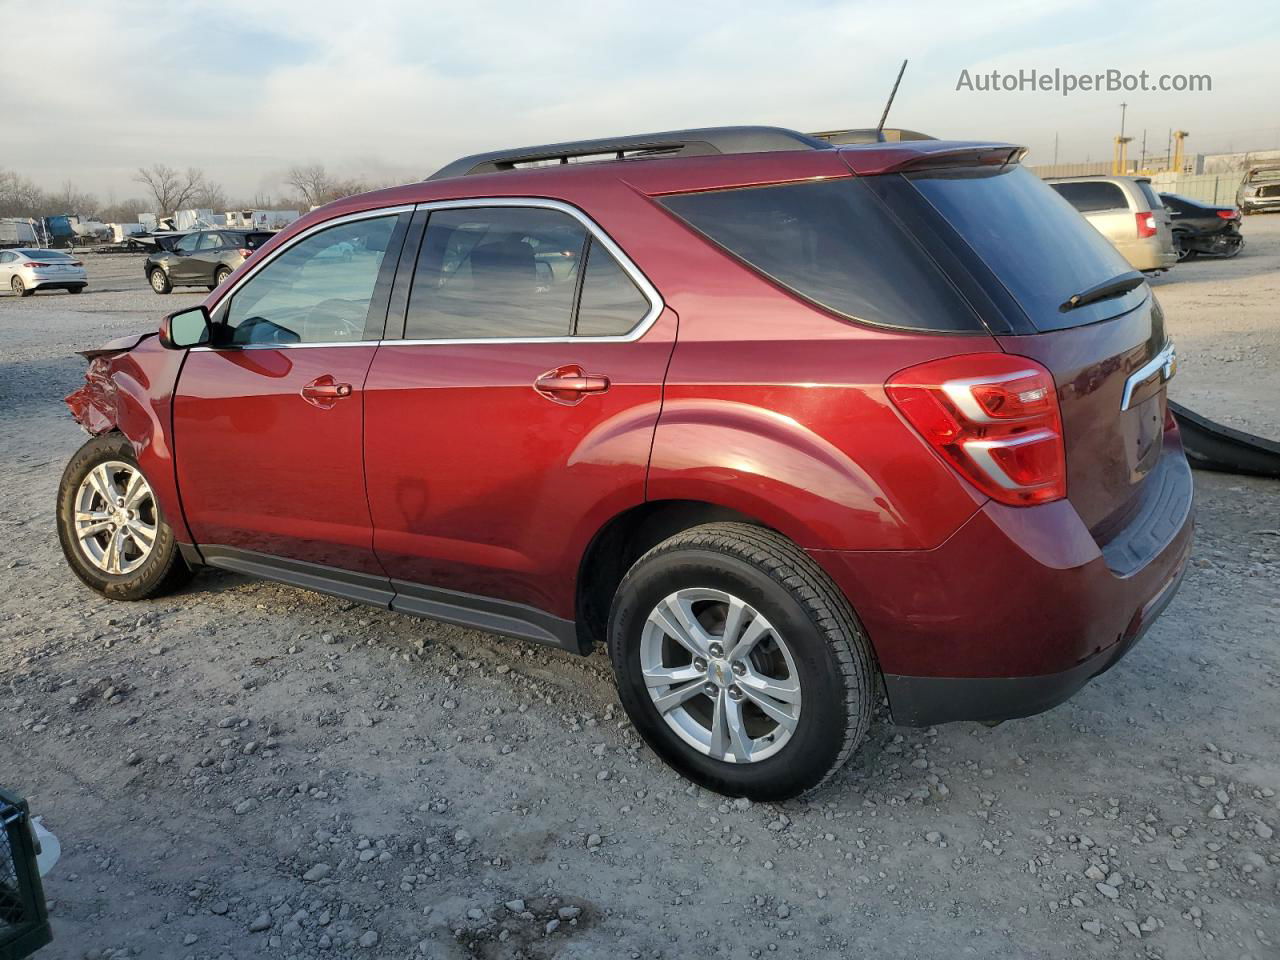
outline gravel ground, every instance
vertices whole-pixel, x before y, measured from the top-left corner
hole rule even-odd
[[[1148,637],[1116,668],[1050,714],[993,728],[966,723],[925,730],[895,729],[881,714],[857,757],[813,800],[776,805],[729,802],[682,782],[642,746],[619,709],[604,655],[582,658],[223,573],[205,574],[179,596],[127,606],[96,598],[66,571],[53,532],[53,498],[61,467],[83,438],[59,401],[83,374],[74,350],[153,324],[162,310],[198,302],[198,290],[159,299],[146,290],[137,257],[89,257],[89,292],[0,298],[0,465],[6,477],[0,544],[0,781],[26,794],[63,843],[63,858],[46,881],[57,938],[42,958],[472,957],[811,957],[818,953],[904,958],[1011,957],[1280,958],[1280,574],[1280,483],[1198,473],[1200,526],[1193,564],[1180,595]],[[1188,263],[1157,283],[1184,361],[1173,393],[1216,418],[1278,437],[1280,216],[1247,221],[1248,250],[1235,261]]]

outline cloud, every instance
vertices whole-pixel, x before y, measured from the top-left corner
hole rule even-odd
[[[1201,7],[1172,2],[1150,12],[1067,0],[1039,0],[1014,7],[925,0],[911,3],[619,3],[399,3],[382,0],[263,3],[259,0],[189,2],[165,12],[135,0],[90,5],[53,0],[40,5],[41,34],[58,42],[6,44],[0,80],[19,91],[26,110],[6,115],[0,164],[50,185],[72,178],[83,189],[126,196],[140,191],[129,179],[136,166],[157,162],[200,166],[237,196],[276,190],[288,165],[319,160],[337,173],[391,180],[419,178],[460,154],[506,145],[696,125],[760,122],[810,129],[874,124],[902,56],[912,60],[892,119],[943,136],[996,137],[1032,143],[1035,159],[1044,160],[1058,132],[1071,159],[1108,155],[1121,95],[957,94],[959,71],[1032,66],[1082,71],[1108,67],[1214,73],[1214,94],[1132,96],[1131,129],[1149,126],[1163,138],[1166,126],[1188,127],[1201,150],[1220,132],[1240,130],[1239,147],[1259,116],[1272,114],[1277,72],[1271,61],[1278,15],[1257,1],[1240,6],[1232,19],[1255,24],[1247,34],[1230,31],[1206,44]]]

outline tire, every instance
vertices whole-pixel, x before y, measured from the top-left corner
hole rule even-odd
[[[135,459],[131,443],[121,434],[113,433],[90,439],[73,456],[64,471],[58,491],[56,516],[60,544],[71,570],[89,587],[110,599],[129,601],[145,599],[177,589],[190,579],[192,572],[180,555],[171,527],[166,523],[153,496],[139,498],[136,513],[139,529],[146,525],[152,528],[152,545],[146,550],[140,549],[140,541],[127,534],[121,537],[122,550],[116,554],[118,572],[112,572],[94,560],[77,527],[77,512],[82,494],[90,497],[94,508],[103,498],[85,490],[86,484],[93,487],[89,475],[102,466],[117,477],[123,477],[129,469],[135,472],[145,481]],[[105,531],[94,538],[97,549],[108,555],[115,534]],[[93,508],[95,513],[108,511]]]
[[[1188,238],[1180,234],[1174,236],[1174,242],[1177,259],[1179,263],[1188,261],[1196,258],[1198,252],[1188,246]]]
[[[82,286],[76,286],[68,288],[69,293],[74,294],[80,294],[86,289]]]
[[[715,523],[695,527],[666,540],[642,556],[624,576],[612,603],[608,645],[622,703],[640,735],[663,760],[690,780],[718,793],[764,801],[788,799],[818,788],[842,766],[866,733],[875,701],[875,674],[870,645],[847,602],[815,562],[792,542],[768,529],[741,523]],[[734,602],[745,605],[736,636],[745,644],[761,616],[768,628],[741,661],[720,643],[710,643],[707,658],[697,658],[653,619],[680,608],[697,618],[702,638],[722,637]],[[646,686],[645,670],[652,676],[664,671],[683,671],[676,682]],[[775,699],[747,690],[765,680],[790,699]],[[746,735],[733,738],[734,722],[722,722],[717,742],[715,716],[733,717],[736,703],[737,726]],[[654,697],[681,704],[662,713]],[[787,727],[773,716],[787,715]]]
[[[159,267],[154,267],[148,275],[149,283],[154,292],[161,295],[168,294],[172,291],[173,287],[169,278],[163,269]]]
[[[29,297],[34,293],[34,289],[28,289],[21,278],[16,275],[12,277],[10,286],[14,295],[21,297]]]
[[[214,276],[214,288],[223,284],[233,271],[229,268],[223,266],[218,269]]]

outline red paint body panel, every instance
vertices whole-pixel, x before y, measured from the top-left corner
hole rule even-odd
[[[677,316],[667,309],[641,339],[634,342],[419,344],[384,343],[375,357],[366,388],[368,489],[378,558],[391,577],[530,605],[571,620],[579,565],[590,539],[612,517],[644,501],[646,468],[660,406],[662,382],[676,334]],[[609,378],[610,388],[569,407],[538,394],[532,385],[539,376],[569,363]]]
[[[873,640],[880,667],[887,674],[927,677],[1028,677],[1063,672],[1120,642],[1145,606],[1178,576],[1188,556],[1193,527],[1189,517],[1155,558],[1127,578],[1114,574],[1072,503],[1062,500],[1032,507],[1013,507],[990,502],[943,544],[931,551],[810,551],[847,596]],[[1168,432],[1161,447],[1165,456],[1183,457],[1177,431]]]
[[[191,350],[183,368],[174,407],[178,476],[190,530],[197,543],[228,546],[372,574],[382,574],[373,553],[362,458],[363,382],[376,349],[375,345],[295,349]],[[353,385],[353,393],[325,408],[302,398],[302,386],[326,374]]]

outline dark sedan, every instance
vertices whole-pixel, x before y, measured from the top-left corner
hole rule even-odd
[[[1177,194],[1161,193],[1160,197],[1170,214],[1175,245],[1179,261],[1190,259],[1202,253],[1224,257],[1234,257],[1245,244],[1239,230],[1242,215],[1236,207],[1207,204]]]
[[[152,289],[159,294],[167,294],[176,286],[204,286],[214,290],[258,247],[267,242],[273,234],[269,232],[217,229],[196,231],[185,235],[167,250],[162,249],[148,256],[143,269]]]

